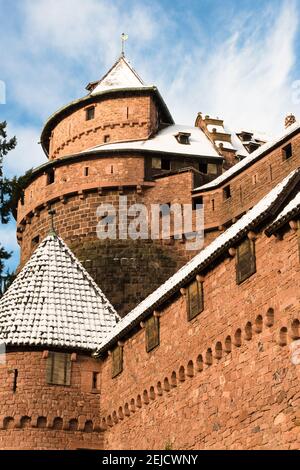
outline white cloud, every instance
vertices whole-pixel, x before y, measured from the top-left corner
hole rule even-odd
[[[17,135],[17,145],[15,149],[9,152],[7,156],[4,159],[4,173],[8,176],[24,174],[28,169],[38,166],[47,161],[45,155],[42,150],[40,145],[38,144],[40,136],[39,135],[39,131],[33,127],[21,127],[11,125],[13,126],[8,126],[8,132],[9,136]]]
[[[295,43],[298,21],[298,13],[295,1],[285,1],[280,11],[267,9],[258,19],[256,14],[240,17],[236,16],[234,20],[234,30],[230,36],[222,42],[217,44],[215,48],[204,53],[202,48],[194,48],[186,58],[177,75],[170,85],[167,91],[168,101],[174,105],[176,118],[182,121],[194,119],[198,111],[202,111],[206,114],[217,115],[224,118],[236,127],[247,127],[261,129],[273,133],[282,129],[284,116],[292,110],[297,111],[292,104],[292,91],[291,74],[296,56]]]

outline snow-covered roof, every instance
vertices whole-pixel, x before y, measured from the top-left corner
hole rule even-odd
[[[223,183],[234,176],[250,164],[254,163],[259,157],[267,151],[272,149],[276,145],[296,131],[300,129],[300,123],[298,122],[286,128],[285,132],[273,140],[263,145],[254,152],[233,166],[211,182],[199,187],[194,189],[194,191],[198,191],[207,190],[214,188]]]
[[[218,147],[231,150],[236,150],[230,142],[226,141],[224,141],[216,140],[215,143]]]
[[[267,235],[271,235],[273,233],[283,225],[284,225],[285,221],[289,220],[293,215],[299,212],[300,212],[300,190],[296,195],[284,208],[279,214],[272,224],[267,228],[266,233]]]
[[[136,150],[153,151],[163,153],[169,153],[183,155],[201,156],[222,158],[216,151],[210,141],[199,128],[180,125],[170,125],[159,132],[152,138],[145,140],[120,142],[116,143],[105,143],[80,153],[96,153],[102,150]],[[190,133],[189,144],[183,144],[179,143],[175,136],[179,132]]]
[[[8,345],[31,345],[91,350],[96,349],[120,318],[103,293],[67,246],[62,239],[51,233],[39,246],[0,301],[0,337]]]
[[[96,85],[94,89],[91,91],[91,95],[95,95],[101,92],[114,89],[141,88],[147,87],[146,86],[135,70],[131,66],[124,56],[121,56],[118,60],[113,66]]]
[[[144,300],[115,326],[103,341],[96,354],[99,354],[105,351],[129,330],[138,324],[145,316],[156,308],[164,301],[180,288],[199,271],[208,265],[226,248],[238,242],[252,227],[256,223],[264,218],[270,208],[287,187],[296,174],[300,175],[300,170],[294,170],[279,184],[262,199],[246,214],[211,243],[203,250],[171,277],[167,281]]]

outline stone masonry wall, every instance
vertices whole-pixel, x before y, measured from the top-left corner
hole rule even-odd
[[[100,370],[99,362],[86,355],[78,354],[76,361],[72,363],[70,386],[50,385],[46,383],[46,361],[43,357],[43,351],[34,351],[8,350],[6,357],[6,364],[0,366],[0,386],[1,390],[0,411],[0,449],[53,449],[102,448],[103,438],[100,428],[99,415],[99,408],[100,398],[99,391],[92,391],[92,374]],[[16,392],[13,391],[14,373],[15,368],[18,372]]]
[[[251,208],[278,183],[294,169],[298,168],[300,164],[300,134],[297,134],[294,138],[286,142],[276,149],[272,151],[245,171],[226,182],[220,187],[203,193],[199,192],[196,196],[202,195],[205,208],[205,228],[211,228],[216,227],[229,223],[234,219]],[[293,157],[284,161],[282,154],[282,148],[290,143],[292,143],[293,153]],[[224,200],[223,189],[230,184],[231,197]]]
[[[152,132],[157,126],[157,115],[154,110],[156,109],[152,96],[144,96],[118,97],[113,97],[84,106],[63,119],[56,125],[52,132],[52,136],[50,140],[50,159],[55,159],[60,157],[77,153],[95,146],[103,144],[105,141],[110,142],[133,140],[147,139]],[[86,120],[86,109],[95,105],[95,115],[94,119]]]
[[[167,448],[184,449],[299,449],[300,401],[299,383],[300,367],[292,364],[289,346],[291,341],[300,338],[299,323],[300,318],[299,307],[300,270],[297,232],[286,231],[283,241],[260,234],[256,242],[257,272],[240,285],[236,285],[235,260],[228,256],[212,270],[205,275],[204,288],[205,310],[191,322],[187,321],[185,298],[181,294],[161,310],[160,327],[160,345],[150,353],[145,352],[145,331],[140,329],[124,341],[124,371],[114,379],[111,378],[111,357],[104,358],[102,373],[101,412],[102,426],[107,428],[105,435],[105,449],[163,449]]]

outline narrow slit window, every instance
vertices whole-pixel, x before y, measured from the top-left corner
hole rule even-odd
[[[47,172],[47,185],[50,185],[54,183],[55,181],[55,173],[53,169],[52,169]]]
[[[240,284],[247,279],[256,272],[255,244],[255,242],[247,238],[239,245],[237,249],[236,260],[236,268],[237,284]]]
[[[146,351],[149,352],[151,351],[158,346],[159,346],[160,341],[159,336],[159,318],[153,315],[147,320],[145,325],[146,343]]]
[[[110,135],[105,135],[104,138],[104,143],[106,143],[110,142]]]
[[[99,372],[93,372],[92,375],[92,389],[95,390],[99,390],[100,386],[99,388]]]
[[[188,286],[187,291],[187,307],[188,321],[190,321],[200,314],[204,309],[203,283],[196,280]]]
[[[288,144],[287,146],[283,147],[282,151],[283,159],[283,160],[287,160],[291,158],[292,158],[293,154],[292,148],[292,144]]]
[[[84,170],[84,175],[85,177],[89,176],[89,167],[85,167]]]
[[[48,384],[57,385],[64,385],[69,386],[71,382],[71,355],[66,353],[50,352],[47,359],[46,376],[46,380]]]
[[[227,200],[231,198],[231,188],[230,186],[226,186],[223,190],[223,196],[224,200]]]

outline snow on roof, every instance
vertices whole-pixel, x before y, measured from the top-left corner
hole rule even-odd
[[[95,95],[101,92],[113,89],[136,88],[142,88],[146,86],[135,70],[131,66],[129,62],[122,55],[118,60],[102,79],[98,83],[92,91],[90,95]]]
[[[268,236],[273,234],[276,229],[280,228],[285,222],[287,220],[297,212],[300,210],[300,192],[298,192],[294,198],[289,202],[279,214],[272,224],[267,228],[266,233]]]
[[[215,129],[217,133],[225,134],[226,132],[223,126],[219,125],[209,124],[207,126],[207,130],[211,133],[213,133]]]
[[[260,147],[254,152],[236,164],[217,178],[211,182],[199,187],[194,189],[194,191],[205,190],[209,189],[214,188],[226,181],[240,171],[245,167],[254,162],[265,152],[271,149],[277,144],[286,138],[291,134],[296,131],[300,129],[300,123],[298,122],[286,128],[285,132],[273,140],[265,144]]]
[[[249,156],[249,152],[248,152],[239,138],[236,133],[231,130],[225,125],[224,124],[224,128],[227,133],[231,134],[231,138],[232,144],[238,155],[245,157]]]
[[[0,336],[7,345],[41,345],[45,346],[75,348],[90,350],[96,349],[120,318],[103,293],[64,242],[54,233],[44,239],[0,301]]]
[[[215,143],[218,147],[222,148],[223,147],[225,149],[236,150],[233,146],[231,142],[225,141],[216,140]]]
[[[300,170],[294,170],[280,183],[272,190],[255,206],[246,214],[211,243],[203,250],[171,277],[167,281],[144,300],[115,326],[103,341],[96,354],[99,354],[105,351],[130,329],[139,324],[142,318],[155,309],[161,303],[180,288],[198,272],[222,252],[224,248],[233,244],[243,237],[255,222],[263,218],[281,193],[286,189],[292,179]]]
[[[82,153],[97,152],[101,150],[140,150],[162,152],[182,155],[183,154],[187,155],[200,156],[215,157],[222,158],[216,151],[210,141],[200,129],[195,127],[189,127],[181,125],[170,125],[159,132],[152,138],[145,140],[103,144],[81,152]],[[175,136],[180,132],[190,133],[189,144],[183,144],[179,143]]]

